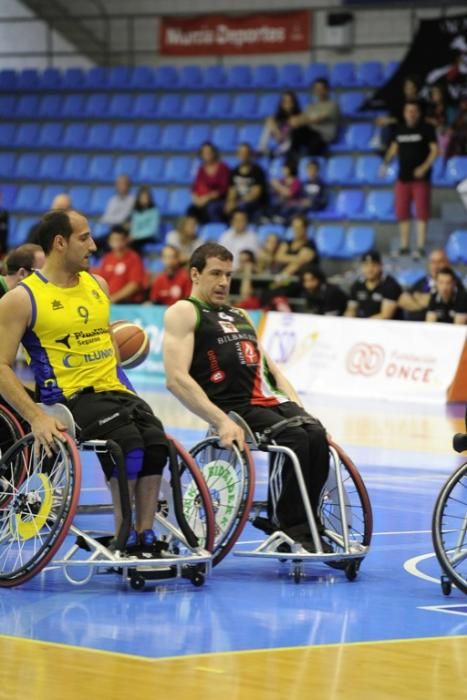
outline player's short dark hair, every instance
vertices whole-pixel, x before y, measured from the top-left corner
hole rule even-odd
[[[457,280],[454,272],[451,267],[445,266],[443,267],[437,271],[436,276],[437,277],[440,275],[444,274],[445,275],[449,275],[453,280]]]
[[[223,261],[233,261],[233,255],[226,247],[214,242],[208,242],[196,248],[191,257],[189,263],[189,268],[195,267],[200,272],[202,272],[206,265],[208,258],[217,258]]]
[[[36,252],[42,251],[41,246],[33,243],[26,243],[12,250],[9,254],[6,261],[6,270],[8,275],[12,275],[22,268],[31,272],[34,267],[35,256]]]
[[[39,244],[47,256],[53,248],[53,243],[57,235],[60,235],[68,241],[73,231],[71,222],[69,212],[62,210],[52,210],[45,213],[38,224],[37,237]]]

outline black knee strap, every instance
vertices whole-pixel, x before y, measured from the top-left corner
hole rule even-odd
[[[277,437],[281,433],[288,429],[293,428],[301,427],[305,425],[314,425],[312,426],[323,428],[323,427],[319,420],[309,415],[299,415],[284,419],[263,430],[261,433],[257,433],[257,438],[260,443],[266,444]]]

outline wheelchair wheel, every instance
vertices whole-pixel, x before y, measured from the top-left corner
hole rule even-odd
[[[215,517],[209,493],[207,486],[192,457],[174,438],[170,437],[176,451],[180,474],[183,508],[183,512],[188,525],[198,539],[199,545],[209,552],[213,551],[215,535]],[[175,515],[172,486],[163,478],[156,522],[164,531],[163,536],[169,544],[169,548],[174,554],[189,553],[190,549],[181,531]]]
[[[24,431],[19,421],[11,410],[0,404],[0,457],[6,453],[8,449],[24,436]],[[18,485],[24,476],[25,470],[25,455],[19,455],[17,459],[11,462],[8,471],[6,468],[0,479],[0,508],[4,507],[12,495],[12,491],[14,485]]]
[[[343,482],[348,533],[349,540],[352,548],[356,549],[360,546],[368,547],[371,541],[373,522],[371,505],[367,490],[361,477],[356,467],[348,455],[336,443],[330,442],[330,446],[336,450],[339,459]],[[331,533],[341,536],[343,535],[341,515],[333,459],[330,457],[330,473],[321,495],[319,511],[319,515],[325,531],[323,536],[326,542],[338,553],[341,548],[332,538]],[[334,568],[345,569],[349,563],[345,561],[335,561],[328,564]],[[355,560],[359,564],[362,560]]]
[[[224,448],[219,445],[217,436],[206,438],[192,448],[190,452],[207,484],[215,515],[215,539],[213,553],[213,565],[217,565],[231,550],[241,533],[249,516],[252,505],[255,485],[255,470],[250,451],[247,446],[242,454],[235,445],[231,448]]]
[[[36,458],[33,447],[34,438],[31,434],[22,438],[4,454],[0,463],[0,473],[11,473],[19,459],[24,465],[23,479],[16,484],[12,484],[12,492],[7,503],[0,507],[0,587],[12,587],[26,582],[42,570],[59,549],[73,520],[79,497],[81,480],[81,468],[79,456],[73,440],[65,433],[65,442],[56,441],[56,451],[50,459],[41,448]]]
[[[432,522],[432,535],[435,552],[441,566],[448,579],[462,591],[467,594],[467,462],[458,468],[449,478],[442,488],[435,505]]]

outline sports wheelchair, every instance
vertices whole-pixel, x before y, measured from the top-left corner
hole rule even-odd
[[[432,536],[435,552],[438,560],[444,573],[441,576],[441,585],[444,595],[450,595],[453,585],[467,595],[467,462],[458,467],[451,475],[442,487],[435,504],[432,521]],[[459,433],[453,437],[453,449],[459,453],[467,451],[467,433]]]
[[[215,532],[215,519],[208,490],[193,460],[178,442],[169,437],[170,481],[162,480],[160,499],[154,526],[159,541],[151,551],[129,552],[125,547],[131,524],[131,510],[123,454],[118,445],[110,440],[79,440],[71,413],[65,405],[57,404],[53,406],[43,406],[44,410],[58,418],[67,428],[64,442],[57,440],[53,457],[48,457],[43,448],[35,449],[33,434],[25,434],[25,428],[7,407],[0,405],[0,587],[12,587],[30,580],[50,563],[61,568],[67,580],[74,585],[85,585],[95,573],[112,573],[122,575],[136,591],[143,589],[147,580],[187,578],[196,586],[201,586],[210,571]],[[111,506],[79,506],[82,468],[79,451],[90,451],[111,460],[117,471],[121,499],[122,524],[116,536],[78,527],[75,521],[76,516],[112,510]],[[64,554],[58,551],[69,533],[77,538]],[[77,578],[75,572],[84,569],[85,575]]]
[[[231,412],[229,416],[243,428],[246,438],[245,450],[242,454],[235,445],[228,449],[221,447],[217,436],[210,433],[190,450],[207,484],[213,504],[216,520],[216,532],[213,554],[213,565],[219,564],[233,547],[248,520],[252,522],[267,509],[267,502],[254,501],[255,471],[251,451],[263,451],[271,456],[270,470],[274,469],[280,459],[290,458],[298,482],[306,513],[313,544],[313,551],[309,551],[282,531],[274,531],[254,550],[235,551],[234,556],[277,559],[289,563],[294,582],[299,583],[304,574],[304,563],[309,562],[323,562],[334,568],[343,570],[348,580],[355,580],[362,561],[368,552],[372,534],[372,512],[370,500],[364,483],[355,465],[340,447],[333,442],[329,442],[330,469],[327,481],[321,493],[318,516],[323,527],[320,533],[311,507],[300,465],[294,452],[289,448],[278,444],[273,436],[276,432],[274,426],[263,434],[255,434],[238,414]],[[306,418],[298,417],[281,421],[281,428],[306,422]]]

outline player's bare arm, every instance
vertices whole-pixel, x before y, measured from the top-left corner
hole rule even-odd
[[[220,437],[220,441],[223,446],[229,446],[235,441],[242,450],[244,446],[244,431],[222,411],[211,402],[206,394],[196,381],[190,376],[189,371],[193,357],[194,343],[194,334],[197,317],[195,307],[189,301],[180,301],[172,306],[166,311],[163,350],[167,388],[191,411],[215,427]]]

